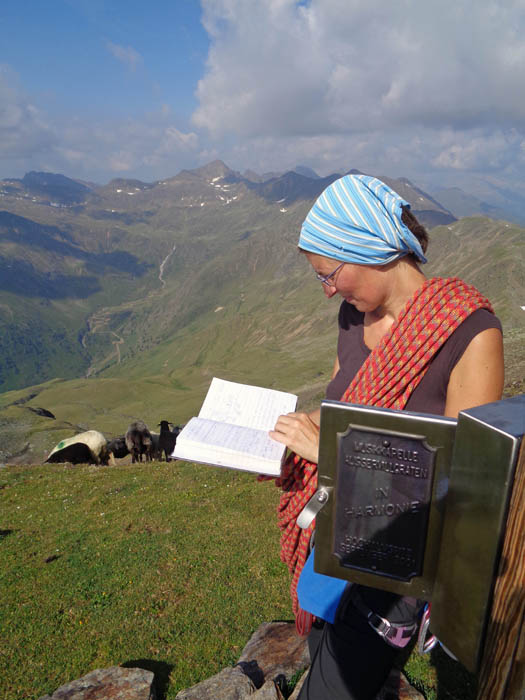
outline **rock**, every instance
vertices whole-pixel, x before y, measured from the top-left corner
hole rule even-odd
[[[180,691],[176,696],[176,700],[245,700],[253,695],[256,688],[254,684],[248,676],[243,672],[242,668],[236,666],[232,668],[226,668],[214,676],[190,688]]]
[[[46,409],[38,407],[27,407],[29,410],[35,413],[40,416],[49,418],[56,419],[55,415],[50,411]]]
[[[273,680],[283,675],[288,681],[296,673],[306,668],[310,663],[307,640],[297,634],[294,623],[279,622],[263,623],[254,633],[244,648],[238,662],[246,674],[250,676],[257,688],[262,685],[263,680]]]
[[[39,700],[155,700],[155,693],[153,685],[154,676],[152,672],[138,668],[124,668],[115,666],[105,669],[98,669],[91,672],[82,678],[60,687],[51,696],[45,695]]]
[[[424,695],[411,686],[402,672],[398,669],[393,668],[385,684],[378,695],[376,696],[376,700],[424,700]]]
[[[265,682],[263,686],[252,695],[250,697],[254,700],[284,700],[284,697],[275,683],[271,679],[270,681]]]

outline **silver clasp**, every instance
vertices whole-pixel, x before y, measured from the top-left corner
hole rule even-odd
[[[316,492],[300,513],[297,519],[297,525],[303,529],[307,529],[321,509],[325,506],[328,501],[333,488],[334,487],[321,487]]]

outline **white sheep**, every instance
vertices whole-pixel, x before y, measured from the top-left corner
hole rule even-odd
[[[76,464],[83,463],[90,463],[107,465],[109,460],[110,464],[115,464],[112,453],[111,455],[107,448],[107,440],[101,432],[94,430],[89,430],[66,439],[60,441],[53,449],[45,461],[48,463],[69,462]]]

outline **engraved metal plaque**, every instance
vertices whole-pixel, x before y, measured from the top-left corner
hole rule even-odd
[[[425,436],[405,434],[350,425],[345,433],[338,435],[337,482],[338,486],[335,513],[333,552],[343,566],[406,581],[422,574],[434,471],[435,449],[426,444]]]
[[[316,527],[314,568],[316,572],[400,594],[427,600],[431,599],[437,565],[456,423],[453,419],[410,412],[361,406],[331,401],[322,401],[321,418],[318,488],[331,494],[324,506],[315,516]]]

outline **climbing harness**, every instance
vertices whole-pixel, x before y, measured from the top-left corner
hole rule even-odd
[[[352,603],[361,614],[366,618],[369,626],[391,646],[398,648],[402,648],[407,645],[418,627],[418,623],[414,622],[409,624],[394,623],[382,617],[370,609],[364,602],[356,586],[352,596]]]

